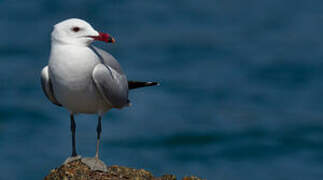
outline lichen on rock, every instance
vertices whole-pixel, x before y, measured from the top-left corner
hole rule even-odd
[[[72,161],[62,165],[55,169],[51,170],[50,174],[45,177],[44,180],[176,180],[176,176],[172,175],[164,175],[160,177],[154,177],[150,172],[143,169],[137,169],[119,166],[114,165],[114,166],[109,166],[107,172],[99,171],[95,171],[91,170],[88,166],[81,161],[81,159],[77,159],[79,160]],[[184,177],[183,180],[200,180],[202,179],[192,176],[190,177]]]

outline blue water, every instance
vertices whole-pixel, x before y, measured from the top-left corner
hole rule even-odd
[[[110,33],[117,40],[116,44],[95,43],[113,54],[119,60],[130,80],[155,80],[161,82],[161,86],[135,90],[129,95],[134,106],[121,110],[113,110],[104,116],[103,127],[101,157],[108,165],[120,165],[138,168],[144,168],[158,175],[173,173],[180,177],[187,175],[197,175],[211,180],[222,179],[270,180],[275,179],[322,179],[323,175],[323,62],[323,1],[267,0],[269,1],[243,0],[234,1],[208,0],[203,1],[183,0],[146,1],[140,0],[126,1],[122,0],[98,1],[77,0],[69,1],[57,0],[25,1],[1,0],[0,5],[0,171],[0,179],[41,179],[53,168],[62,163],[71,154],[71,142],[68,112],[50,103],[43,94],[40,87],[39,76],[40,70],[47,64],[50,46],[50,33],[54,24],[67,18],[76,17],[89,21],[97,30]],[[96,134],[96,116],[81,115],[76,117],[77,129],[77,147],[82,156],[93,156],[95,152]]]

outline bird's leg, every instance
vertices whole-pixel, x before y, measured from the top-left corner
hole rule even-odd
[[[108,171],[107,167],[103,161],[99,160],[99,151],[100,137],[102,129],[101,124],[101,115],[98,116],[97,133],[97,139],[96,154],[94,158],[82,158],[82,160],[81,161],[88,166],[91,170],[96,171],[98,171],[96,170],[106,172]]]
[[[71,124],[70,128],[72,133],[72,156],[66,159],[64,163],[65,164],[67,164],[73,161],[81,159],[81,156],[77,155],[76,151],[75,140],[75,133],[76,125],[75,123],[73,114],[71,112],[70,117]]]
[[[99,160],[99,153],[100,135],[102,130],[101,123],[101,116],[100,114],[98,118],[97,131],[97,139],[96,154],[94,158],[82,158],[82,160],[81,161],[88,166],[91,170],[96,171],[98,171],[96,170],[106,172],[108,171],[107,167],[103,161]]]
[[[75,142],[75,133],[76,125],[75,123],[73,114],[71,114],[70,117],[71,122],[71,126],[70,129],[71,127],[72,137],[72,157],[76,157],[77,156]]]
[[[102,130],[101,123],[101,115],[98,116],[97,132],[97,140],[96,153],[95,158],[98,159],[99,159],[99,149],[100,139],[100,135]]]

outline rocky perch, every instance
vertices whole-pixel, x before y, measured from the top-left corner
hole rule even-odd
[[[114,166],[107,167],[107,171],[105,172],[96,170],[96,171],[93,170],[85,164],[79,159],[63,164],[58,168],[51,170],[50,174],[43,179],[48,180],[176,180],[176,176],[172,175],[164,175],[160,177],[155,177],[149,172],[143,169],[138,170],[136,169],[119,166],[114,165]],[[181,180],[203,180],[197,177],[192,176],[190,177],[185,177]]]

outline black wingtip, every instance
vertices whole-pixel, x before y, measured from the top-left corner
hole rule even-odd
[[[161,84],[158,82],[148,82],[132,81],[128,81],[128,88],[130,89],[134,89],[143,87],[154,86],[158,86]]]
[[[159,86],[161,84],[158,82],[146,82],[146,85],[151,86]]]

